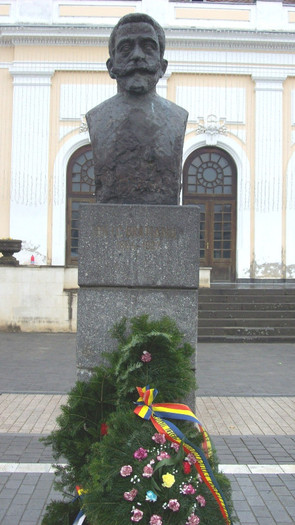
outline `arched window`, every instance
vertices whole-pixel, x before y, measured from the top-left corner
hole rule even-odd
[[[67,221],[66,244],[66,264],[69,266],[76,266],[78,259],[79,220],[79,208],[81,203],[86,203],[95,202],[95,192],[94,171],[92,150],[89,144],[78,149],[71,157],[68,163],[67,170]]]
[[[202,266],[212,267],[212,281],[235,280],[236,242],[236,214],[237,168],[232,158],[226,151],[216,147],[202,147],[191,153],[184,164],[183,177],[183,204],[197,204],[200,209],[200,262]]]

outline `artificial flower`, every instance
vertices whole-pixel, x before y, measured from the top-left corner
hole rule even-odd
[[[178,443],[174,442],[171,443],[171,448],[172,448],[177,452],[179,451],[180,445]]]
[[[158,444],[164,444],[166,442],[166,438],[164,434],[159,433],[155,433],[152,437],[153,440]]]
[[[137,489],[133,489],[129,492],[125,492],[124,495],[124,499],[128,501],[133,501],[137,495],[138,494],[138,490]]]
[[[202,495],[198,495],[196,498],[197,501],[201,507],[204,507],[206,505],[206,501],[204,497]]]
[[[191,466],[188,461],[184,461],[183,464],[183,469],[185,474],[189,474],[191,470]]]
[[[182,488],[181,487],[181,492],[186,495],[190,495],[195,493],[196,491],[196,489],[190,484],[184,484]]]
[[[162,486],[164,486],[166,488],[171,488],[175,482],[175,478],[173,474],[168,473],[163,475],[162,476],[162,482],[163,480]]]
[[[196,463],[196,459],[193,453],[189,453],[186,457],[185,459],[187,460],[190,465],[194,465]]]
[[[101,423],[100,432],[101,436],[107,435],[108,433],[108,425],[105,423]]]
[[[132,510],[133,514],[132,518],[131,516],[131,521],[135,522],[139,522],[142,518],[143,516],[143,512],[140,510],[135,508],[135,509]]]
[[[144,362],[150,362],[152,358],[152,356],[148,351],[144,351],[141,357],[141,361]]]
[[[139,460],[140,461],[146,458],[148,454],[146,449],[145,449],[141,447],[135,451],[133,455],[135,459]]]
[[[130,476],[133,470],[131,465],[126,465],[122,467],[120,471],[121,476],[124,477]]]
[[[157,496],[153,491],[149,490],[148,492],[147,490],[146,496],[146,500],[151,502],[155,502],[157,500]]]
[[[144,467],[142,476],[148,478],[152,477],[154,471],[153,470],[153,466],[152,468],[151,464],[149,464]]]
[[[150,519],[150,520],[149,524],[152,525],[162,525],[162,518],[158,515],[152,515]]]
[[[164,459],[168,459],[172,457],[165,451],[161,451],[159,455],[157,456],[157,460],[160,461]]]
[[[200,522],[200,518],[196,515],[192,513],[188,518],[188,522],[187,520],[186,525],[198,525]]]
[[[179,509],[180,508],[180,504],[177,499],[170,499],[168,503],[168,508],[174,512],[177,512]]]

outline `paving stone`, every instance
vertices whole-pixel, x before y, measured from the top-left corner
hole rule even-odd
[[[254,524],[256,525],[257,523],[255,517],[251,511],[247,511],[241,510],[243,511],[237,511],[237,515],[239,519],[241,524],[250,525]]]
[[[267,517],[271,518],[271,516],[270,512],[266,509],[265,505],[258,506],[254,504],[252,507],[252,511],[256,518],[257,519],[261,517],[263,518]]]
[[[31,495],[32,494],[27,494],[21,493],[18,491],[13,500],[13,504],[16,505],[27,505],[30,499]]]
[[[271,518],[267,517],[266,518],[262,517],[260,519],[259,517],[258,524],[261,525],[278,525],[278,523]]]
[[[263,505],[263,501],[259,494],[257,492],[257,494],[250,495],[252,494],[247,494],[247,502],[250,506],[250,507],[253,511],[253,506],[256,506]]]
[[[20,521],[20,519],[25,511],[26,507],[26,506],[17,502],[15,504],[8,509],[6,513],[6,517],[11,517],[15,522],[18,518]]]

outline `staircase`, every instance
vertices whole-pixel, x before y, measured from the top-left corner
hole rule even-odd
[[[203,288],[199,289],[199,319],[198,342],[295,342],[295,287],[282,287],[264,288],[255,286],[248,288],[243,287],[219,286],[214,286],[209,289]]]

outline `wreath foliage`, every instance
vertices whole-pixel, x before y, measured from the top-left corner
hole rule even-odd
[[[41,525],[55,525],[69,522],[77,505],[84,509],[87,517],[86,525],[131,525],[137,521],[142,525],[220,525],[223,521],[218,505],[206,485],[201,483],[194,466],[188,473],[187,458],[182,446],[175,450],[169,441],[157,444],[157,432],[150,421],[145,421],[133,413],[134,403],[138,397],[136,387],[149,386],[158,390],[157,403],[167,403],[183,402],[196,386],[192,362],[195,350],[184,339],[175,322],[167,317],[154,322],[145,315],[129,320],[123,319],[113,327],[112,335],[117,341],[117,350],[104,354],[109,365],[95,368],[89,382],[78,381],[69,394],[67,402],[61,409],[61,413],[57,420],[58,428],[42,441],[52,447],[55,461],[66,466],[57,466],[55,488],[64,494],[64,502],[50,502]],[[210,459],[212,469],[230,508],[232,509],[230,484],[226,477],[218,472],[218,462],[214,452]],[[177,426],[197,447],[201,444],[202,436],[193,425],[176,421]],[[82,486],[85,491],[82,497],[72,502],[76,484]],[[169,487],[162,486],[164,475],[174,476],[175,482]],[[132,466],[133,476],[120,474],[122,467]],[[135,456],[138,450],[145,450],[147,455],[139,460]],[[191,494],[183,493],[182,488],[187,485],[192,485]],[[153,476],[144,475],[152,466]]]

